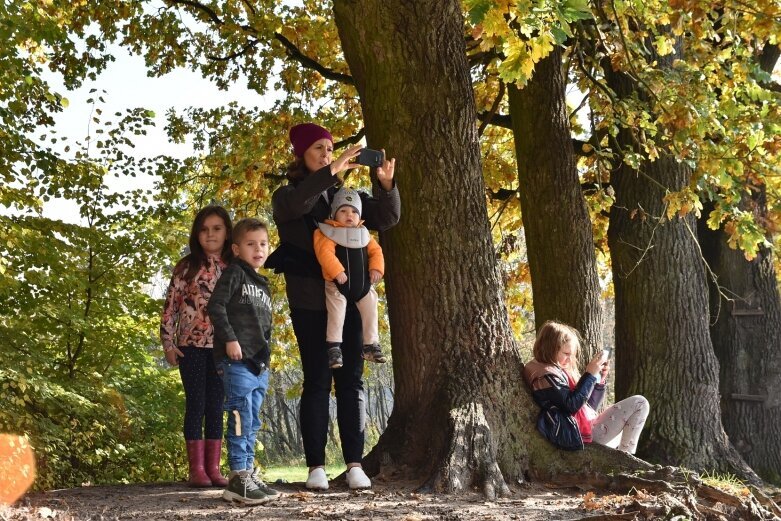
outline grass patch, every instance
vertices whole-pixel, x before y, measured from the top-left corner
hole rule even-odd
[[[286,483],[299,482],[305,482],[308,475],[308,468],[303,464],[294,466],[276,466],[268,467],[264,469],[263,477],[266,482],[272,483],[281,480]],[[334,478],[346,469],[342,464],[335,466],[326,466],[325,470],[329,480]]]
[[[706,471],[701,474],[701,478],[704,483],[736,496],[745,497],[749,495],[750,491],[743,482],[734,475],[729,473],[725,474],[712,473]]]

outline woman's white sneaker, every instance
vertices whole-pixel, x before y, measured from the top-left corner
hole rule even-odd
[[[327,490],[329,487],[327,476],[323,468],[318,467],[310,471],[305,485],[307,489],[318,490]]]
[[[362,468],[357,466],[349,469],[346,474],[346,479],[350,489],[366,489],[371,487],[371,482],[369,478],[365,473]]]

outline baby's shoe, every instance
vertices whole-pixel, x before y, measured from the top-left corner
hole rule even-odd
[[[382,353],[381,346],[375,343],[376,344],[363,345],[363,357],[365,360],[377,363],[385,363],[386,359]]]
[[[341,349],[339,344],[329,344],[330,346],[327,353],[328,355],[328,360],[329,368],[333,369],[337,369],[343,367],[343,358]]]

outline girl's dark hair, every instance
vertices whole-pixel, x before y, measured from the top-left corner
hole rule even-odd
[[[289,164],[287,168],[286,177],[292,182],[300,181],[302,179],[306,177],[309,173],[303,158],[297,158]]]
[[[179,261],[174,269],[174,276],[182,275],[185,281],[191,282],[202,266],[206,264],[207,257],[199,241],[199,235],[206,219],[212,215],[216,215],[222,219],[226,229],[226,239],[221,252],[221,258],[226,264],[232,259],[233,255],[231,247],[232,239],[232,221],[226,209],[218,205],[210,205],[201,209],[195,216],[192,226],[189,239],[189,245],[190,253],[184,257]]]

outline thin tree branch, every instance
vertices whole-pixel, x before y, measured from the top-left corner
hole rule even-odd
[[[490,110],[489,112],[481,112],[477,114],[477,118],[482,122],[480,129],[484,129],[484,126],[491,125],[512,130],[511,116],[503,114],[492,114]],[[586,152],[582,149],[584,145],[589,144],[596,150],[595,143],[601,138],[601,134],[597,136],[593,136],[587,141],[574,138],[571,140],[574,153],[580,157],[587,157],[593,155],[594,151]],[[482,130],[479,130],[480,135],[482,135]]]
[[[350,137],[335,143],[334,144],[334,149],[337,150],[346,146],[357,143],[359,141],[365,136],[365,128],[361,128],[356,134]]]
[[[274,32],[274,38],[280,42],[285,48],[289,57],[294,60],[299,62],[302,66],[316,71],[327,79],[351,85],[355,85],[354,80],[350,75],[340,73],[324,66],[315,60],[303,54],[296,45],[291,42],[280,33]]]
[[[658,96],[653,91],[642,77],[635,65],[631,55],[635,54],[629,45],[620,23],[620,18],[615,4],[615,0],[610,0],[610,4],[616,21],[616,28],[620,37],[623,47],[627,53],[627,62],[633,74],[632,76],[626,72],[623,72],[637,83],[643,86],[646,93],[651,97],[658,102],[660,101]],[[662,111],[667,112],[663,106]]]
[[[244,45],[241,50],[236,51],[228,55],[224,56],[216,56],[207,54],[206,57],[211,60],[218,61],[229,61],[241,56],[245,54],[258,45],[261,42],[258,40],[252,40]]]
[[[219,17],[214,10],[207,6],[199,2],[192,0],[167,0],[169,4],[176,5],[185,5],[202,12],[204,14],[215,24],[220,26],[224,24],[224,23]]]
[[[490,199],[500,201],[505,201],[509,199],[518,195],[518,189],[511,189],[501,188],[496,191],[487,190]]]
[[[334,150],[336,150],[356,143],[365,137],[365,128],[361,128],[356,134],[334,144]],[[264,178],[277,181],[282,181],[287,179],[286,174],[264,173]],[[286,167],[274,168],[274,171],[286,171]]]
[[[616,100],[614,93],[609,88],[604,85],[586,68],[585,61],[582,50],[578,46],[577,53],[578,59],[577,61],[578,67],[594,86],[603,91],[610,101],[615,104]]]
[[[470,68],[471,68],[477,65],[490,63],[492,60],[498,57],[497,53],[493,51],[486,51],[482,52],[479,52],[468,56],[468,63]]]
[[[573,152],[576,156],[581,157],[588,157],[594,154],[595,147],[593,146],[592,141],[595,139],[592,137],[589,141],[585,141],[574,138],[571,140],[573,148]],[[592,150],[588,152],[584,151],[583,148],[586,145],[592,145]]]
[[[243,2],[246,7],[250,12],[253,16],[257,15],[257,12],[253,5],[248,1],[247,0],[243,0]]]
[[[482,122],[496,126],[508,129],[512,129],[511,119],[511,115],[493,113],[489,112],[479,112],[476,117]]]
[[[478,130],[478,136],[482,136],[486,128],[496,114],[503,98],[504,98],[506,87],[504,82],[500,80],[499,85],[499,91],[486,118],[485,119],[481,119],[481,123]]]
[[[647,244],[643,247],[631,243],[619,238],[619,242],[636,250],[641,252],[640,257],[632,268],[627,272],[624,271],[620,278],[627,278],[637,269],[654,246],[654,240],[657,229],[661,226],[664,221],[664,216],[669,203],[665,203],[664,208],[660,217],[656,217],[651,215],[646,212],[638,202],[638,208],[642,213],[640,218],[644,221],[649,217],[656,220],[656,224],[652,228],[650,237]],[[631,211],[627,208],[614,206],[630,213],[630,219],[634,218]]]
[[[780,84],[776,82],[769,82],[767,83],[762,83],[763,87],[772,92],[774,92],[781,93],[781,84]]]
[[[518,193],[518,189],[499,188],[497,191],[487,190],[488,195],[491,200],[503,201],[515,197]],[[612,185],[608,183],[585,182],[580,185],[581,189],[584,194],[601,190],[608,190]]]
[[[504,212],[508,207],[513,197],[506,197],[503,201],[500,207],[493,215],[489,217],[489,221],[493,221],[493,224],[491,226],[491,232],[497,224],[499,224],[500,219]],[[517,195],[519,191],[515,190],[515,195]],[[499,253],[497,250],[497,255]]]

